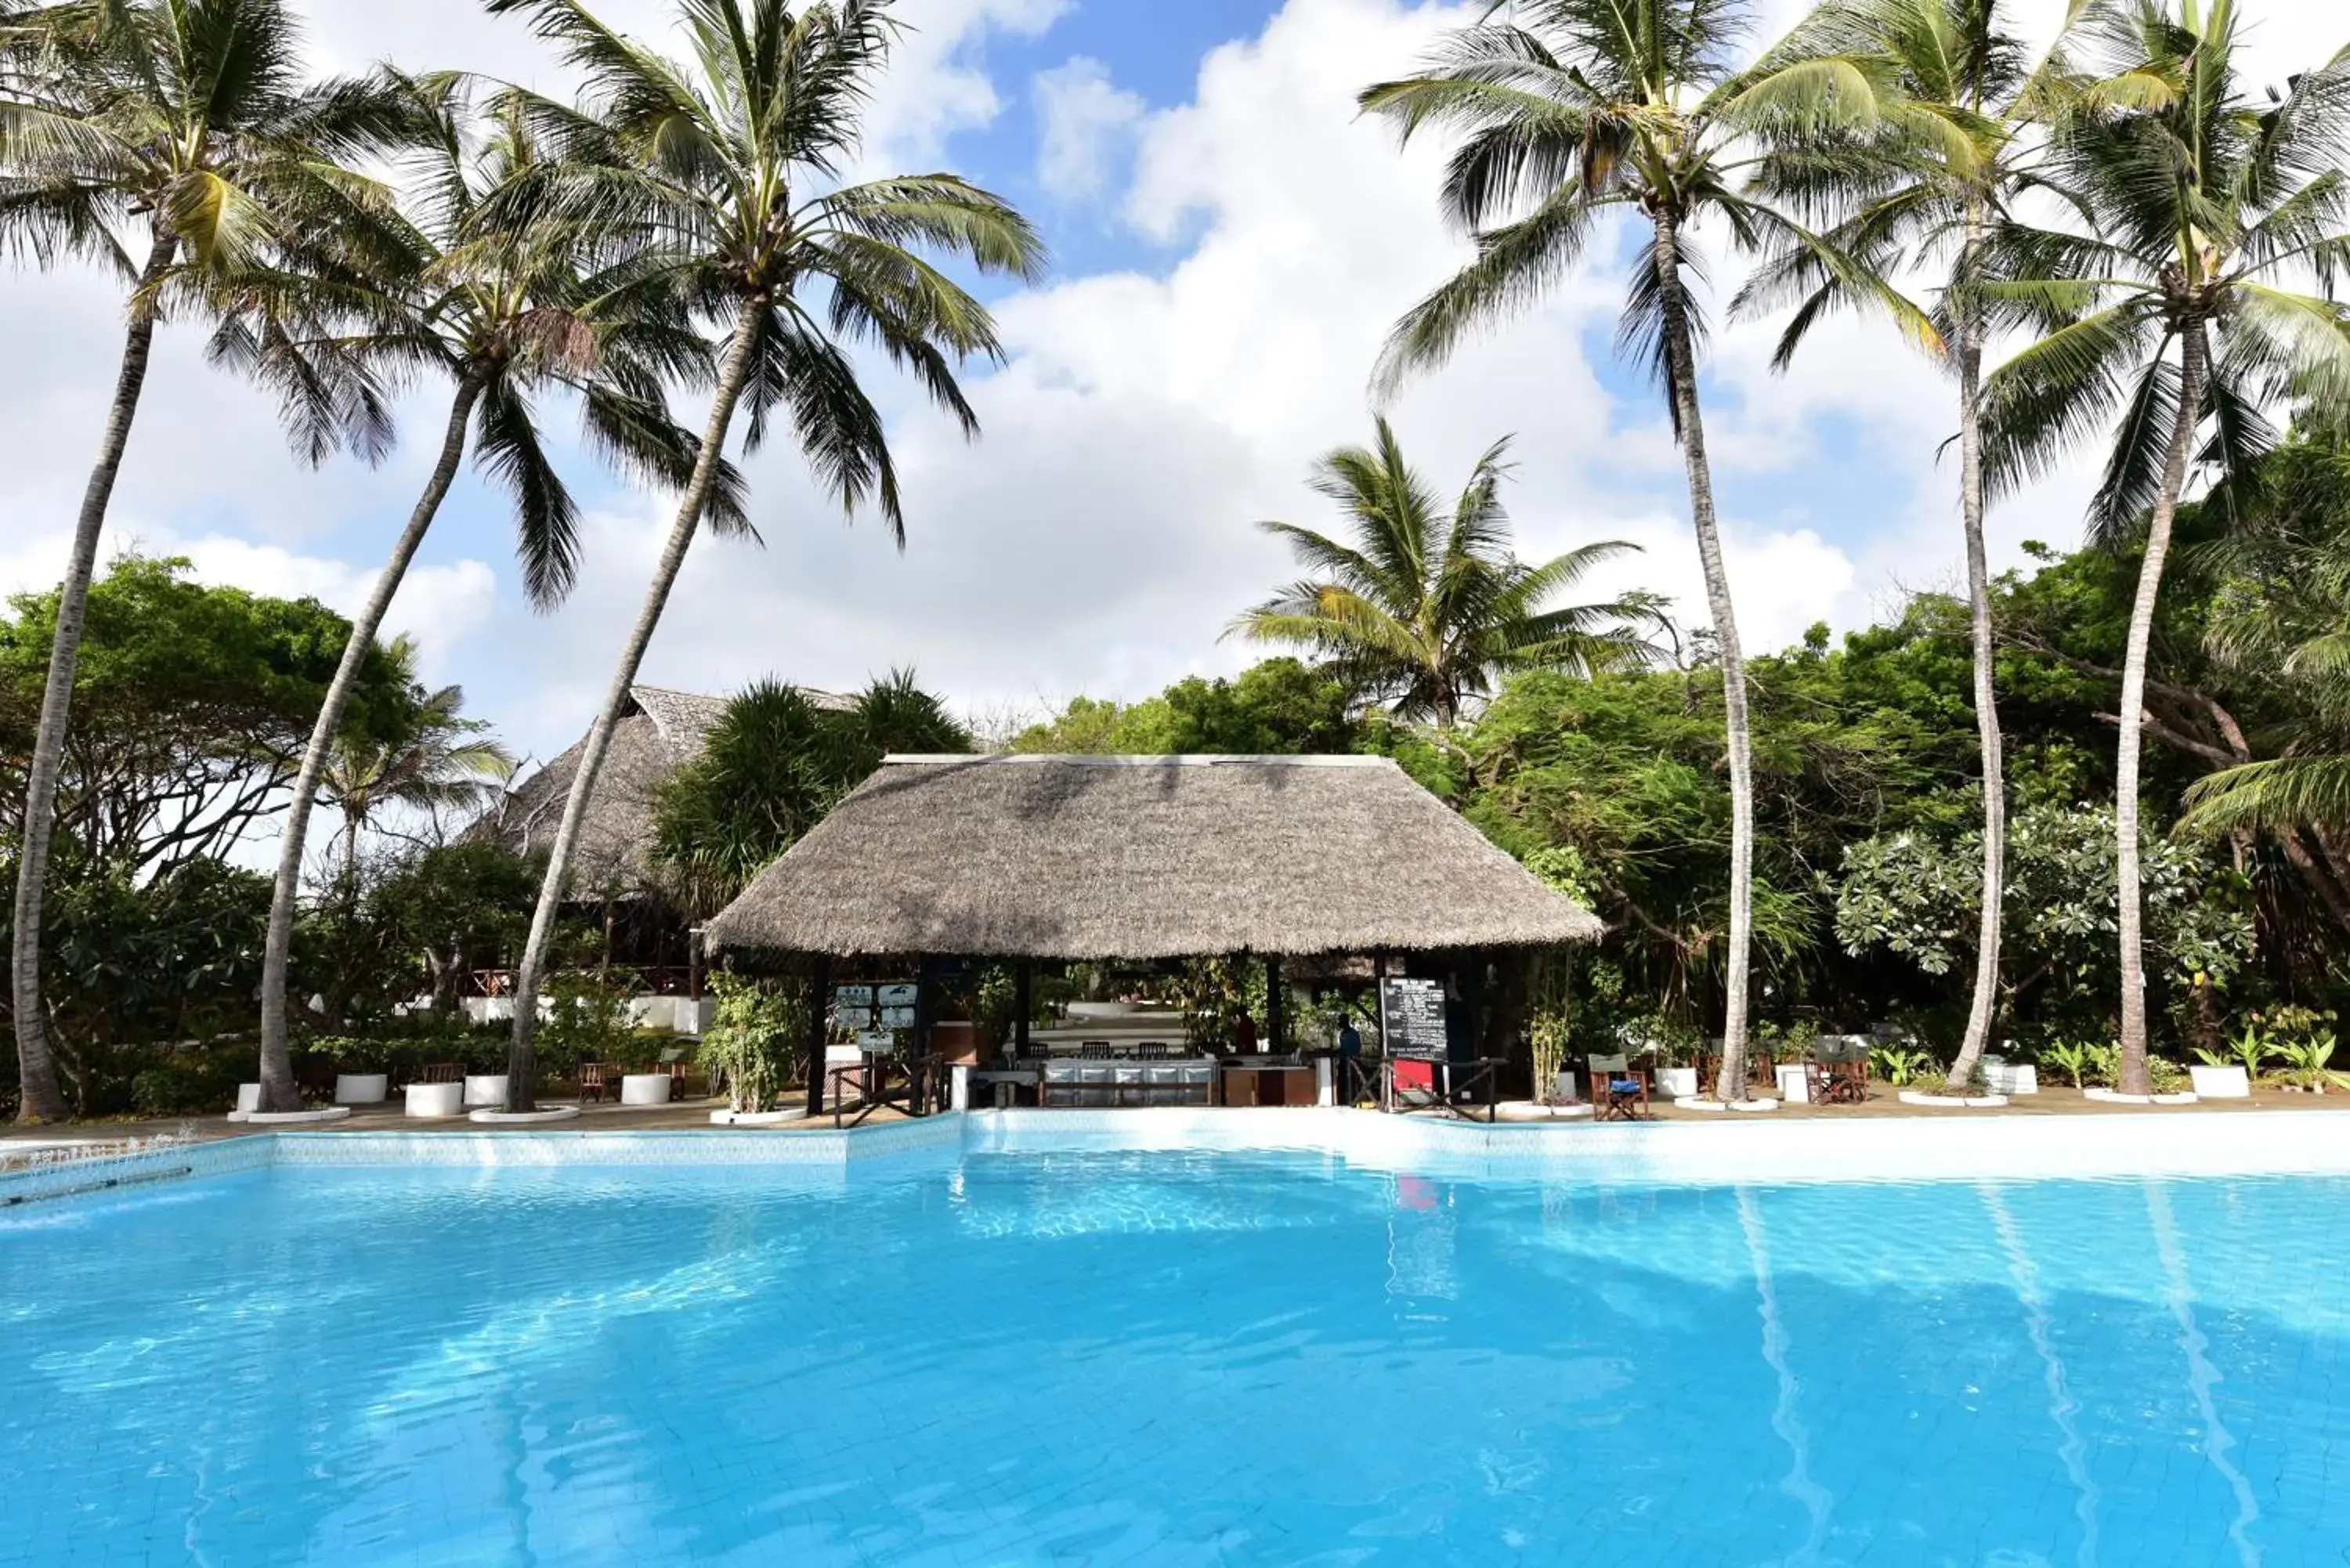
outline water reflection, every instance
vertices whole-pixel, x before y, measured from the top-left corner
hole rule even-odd
[[[2200,1449],[2214,1469],[2227,1481],[2236,1500],[2237,1512],[2229,1532],[2243,1568],[2258,1568],[2263,1558],[2249,1532],[2261,1514],[2248,1480],[2228,1456],[2238,1445],[2219,1415],[2213,1391],[2222,1378],[2208,1355],[2209,1341],[2198,1324],[2191,1282],[2167,1183],[2149,1181],[2145,1184],[2147,1206],[2165,1277],[2164,1299],[2180,1327],[2180,1345],[2187,1357],[2189,1386],[2201,1417],[2205,1437]]]
[[[2001,1189],[1986,1183],[1980,1189],[2009,1265],[2017,1298],[2023,1306],[2027,1336],[2043,1366],[2051,1417],[2061,1438],[2057,1454],[2075,1493],[2075,1512],[2084,1531],[2076,1559],[2081,1568],[2094,1568],[2097,1561],[2099,1491],[2087,1466],[2088,1447],[2076,1423],[2081,1407],[2071,1392],[2064,1365],[2054,1345],[2052,1318],[2039,1274]]]
[[[1761,1354],[1776,1378],[1776,1397],[1772,1418],[1772,1428],[1789,1451],[1790,1467],[1779,1489],[1805,1510],[1809,1522],[1804,1544],[1781,1561],[1797,1564],[1819,1562],[1834,1511],[1834,1495],[1811,1476],[1811,1437],[1800,1416],[1798,1405],[1799,1384],[1788,1358],[1790,1340],[1773,1278],[1761,1202],[1752,1189],[1740,1188],[1736,1195],[1739,1221],[1752,1265],[1762,1329]]]

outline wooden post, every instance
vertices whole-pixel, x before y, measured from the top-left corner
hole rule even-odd
[[[824,1075],[828,1039],[827,1019],[831,987],[831,964],[828,955],[817,955],[810,980],[809,1063],[806,1091],[806,1117],[812,1121],[824,1111]]]
[[[1033,962],[1024,959],[1015,964],[1015,1015],[1014,1023],[1014,1044],[1015,1057],[1025,1057],[1030,1044],[1030,1031],[1034,1010],[1033,1000]]]
[[[1267,1027],[1268,1045],[1271,1052],[1277,1054],[1287,1051],[1286,1007],[1280,955],[1267,955],[1265,961],[1268,990]]]

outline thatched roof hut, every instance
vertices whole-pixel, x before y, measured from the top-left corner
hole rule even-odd
[[[1534,877],[1385,758],[1344,756],[1009,756],[892,758],[704,928],[709,946],[842,957],[930,953],[976,957],[1133,961],[1243,953],[1307,955],[1544,947],[1598,939],[1602,922]]]
[[[660,787],[679,768],[701,756],[709,732],[731,700],[638,684],[614,730],[606,763],[588,804],[572,886],[582,894],[629,896],[646,886],[650,868],[654,804]],[[557,831],[586,742],[584,736],[505,796],[475,828],[521,855],[550,846]],[[805,694],[820,706],[844,704],[847,699],[809,690]]]

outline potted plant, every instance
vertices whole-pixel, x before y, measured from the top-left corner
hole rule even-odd
[[[1655,1069],[1657,1092],[1661,1098],[1694,1097],[1700,1091],[1693,1044],[1669,1032],[1652,1037],[1649,1047]]]
[[[729,1106],[710,1116],[714,1125],[763,1125],[794,1119],[803,1113],[773,1108],[782,1091],[792,1082],[809,1023],[805,998],[797,982],[766,983],[723,971],[710,976],[715,1003],[712,1025],[702,1037],[698,1061],[713,1080],[723,1073],[728,1085]]]
[[[2262,1034],[2257,1023],[2250,1023],[2227,1050],[2197,1049],[2198,1063],[2188,1068],[2195,1093],[2204,1098],[2244,1098],[2250,1096],[2251,1083],[2259,1077],[2262,1067],[2277,1052]]]

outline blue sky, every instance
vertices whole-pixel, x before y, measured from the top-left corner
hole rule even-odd
[[[900,0],[914,34],[873,109],[868,171],[953,168],[1014,197],[1047,234],[1056,271],[1038,287],[993,286],[1010,362],[970,381],[986,433],[966,445],[885,369],[875,374],[909,493],[910,545],[901,556],[869,519],[845,524],[780,448],[751,464],[765,547],[699,544],[643,674],[656,683],[721,693],[765,674],[834,688],[906,664],[976,715],[997,722],[1079,694],[1138,697],[1187,673],[1236,670],[1253,655],[1218,636],[1232,616],[1289,574],[1284,553],[1250,525],[1264,516],[1330,524],[1302,483],[1316,454],[1370,432],[1365,380],[1386,327],[1466,254],[1436,223],[1437,145],[1403,154],[1350,108],[1363,84],[1402,70],[1465,9],[1402,0]],[[1743,629],[1752,647],[1789,642],[1814,619],[1858,625],[1899,591],[1956,578],[1955,478],[1934,456],[1950,426],[1948,389],[1892,337],[1853,324],[1826,332],[1794,377],[1767,371],[1774,323],[1717,334],[1707,413]],[[1645,551],[1592,588],[1658,587],[1702,619],[1679,466],[1653,392],[1612,357],[1622,257],[1603,246],[1551,301],[1411,387],[1391,411],[1413,460],[1448,491],[1488,442],[1515,433],[1512,505],[1526,556],[1618,537]],[[353,605],[416,489],[444,395],[423,390],[402,410],[407,443],[380,469],[297,470],[259,398],[203,365],[194,331],[167,328],[111,523],[113,543],[192,555],[203,576]],[[602,689],[668,514],[665,498],[614,485],[577,451],[559,411],[553,431],[590,516],[579,592],[553,617],[523,608],[496,498],[469,475],[453,495],[392,618],[520,751],[544,758],[578,734]],[[53,581],[119,350],[120,294],[103,278],[68,273],[13,278],[0,303],[14,372],[0,384],[0,441],[9,449],[9,528],[0,535],[0,587]],[[474,0],[316,4],[315,51],[328,66],[467,64],[560,91],[562,77],[518,22],[483,16]],[[2073,540],[2088,480],[2076,472],[2002,507],[1991,530],[2003,562],[2025,537]],[[2334,0],[2264,0],[2261,58],[2283,62],[2350,33]],[[613,23],[662,40],[660,0],[608,0]],[[1795,0],[1768,0],[1766,25],[1792,18]]]

